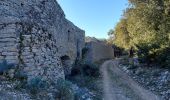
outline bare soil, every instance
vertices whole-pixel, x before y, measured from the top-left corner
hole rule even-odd
[[[125,73],[121,70],[118,68],[119,62],[119,60],[110,60],[105,62],[104,62],[101,67],[100,71],[102,76],[103,86],[104,96],[104,100],[160,100],[160,97],[156,95],[148,90],[147,90],[141,86]]]

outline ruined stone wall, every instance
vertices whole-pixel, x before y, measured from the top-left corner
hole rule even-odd
[[[25,72],[28,76],[30,78],[37,76],[40,76],[46,79],[55,80],[59,78],[64,78],[64,67],[61,60],[61,56],[68,56],[70,60],[70,64],[72,64],[78,56],[79,51],[81,54],[81,50],[84,46],[84,31],[75,26],[69,21],[65,17],[64,13],[59,5],[56,0],[1,0],[0,3],[0,61],[6,60],[8,64],[9,63],[15,64],[17,69]],[[64,66],[67,67],[72,67],[70,66]]]
[[[109,59],[113,59],[114,57],[114,51],[112,47],[103,42],[99,41],[90,41],[86,42],[86,47],[88,51],[87,51],[85,55],[85,59],[88,63],[89,62],[93,63],[101,60]]]

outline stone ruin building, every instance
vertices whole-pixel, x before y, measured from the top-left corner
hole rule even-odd
[[[66,19],[63,11],[59,5],[56,0],[0,0],[0,61],[1,63],[5,61],[9,64],[13,64],[14,73],[17,71],[21,72],[27,75],[29,80],[33,77],[39,76],[45,79],[56,81],[59,78],[64,78],[66,74],[70,74],[71,69],[71,65],[75,62],[75,60],[81,58],[82,49],[85,44],[84,40],[85,36],[85,32],[77,27],[71,22]],[[0,68],[1,71],[3,71],[11,68]]]

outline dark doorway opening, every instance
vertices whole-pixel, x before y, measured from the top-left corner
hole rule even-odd
[[[71,60],[69,56],[66,55],[61,57],[60,58],[62,62],[62,64],[64,68],[64,74],[66,75],[70,75],[71,73]]]

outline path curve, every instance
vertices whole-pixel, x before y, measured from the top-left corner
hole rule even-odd
[[[130,77],[128,75],[118,68],[119,62],[119,60],[110,60],[103,63],[100,69],[101,75],[102,73],[103,82],[104,100],[160,100],[158,96],[147,90],[142,87],[138,84]]]

